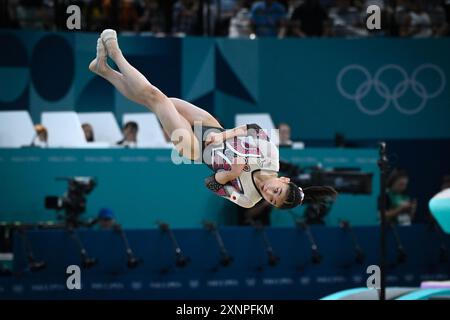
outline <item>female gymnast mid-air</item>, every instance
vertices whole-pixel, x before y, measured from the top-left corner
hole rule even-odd
[[[204,180],[206,187],[218,195],[246,208],[252,207],[263,198],[275,207],[283,209],[293,208],[307,200],[317,202],[329,197],[336,197],[336,191],[329,187],[311,187],[303,189],[297,186],[286,177],[278,177],[279,165],[279,155],[277,146],[270,141],[266,133],[257,124],[250,124],[234,128],[226,131],[213,116],[206,111],[190,103],[180,99],[168,97],[145,78],[140,72],[127,62],[120,49],[118,43],[117,35],[114,30],[108,29],[103,31],[97,42],[97,56],[89,65],[90,70],[108,81],[127,98],[146,107],[156,115],[180,155],[190,160],[201,161],[209,166],[215,172]],[[113,70],[107,63],[107,57],[111,57],[120,71]]]

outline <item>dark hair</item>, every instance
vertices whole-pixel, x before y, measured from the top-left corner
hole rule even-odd
[[[136,131],[138,131],[138,124],[134,121],[130,121],[128,122],[124,125],[124,129],[130,128]]]
[[[405,177],[407,178],[408,176],[407,172],[405,170],[399,169],[394,169],[389,176],[387,180],[387,187],[390,188],[391,188],[398,179]]]
[[[338,194],[334,188],[326,186],[314,186],[303,189],[303,200],[302,197],[302,191],[300,191],[299,187],[292,182],[289,182],[288,187],[286,198],[280,209],[291,209],[305,202],[321,203],[328,199],[335,199]]]
[[[87,142],[94,142],[95,138],[94,137],[94,131],[92,125],[88,123],[83,123],[82,126],[83,132],[85,128],[90,128],[91,130],[91,135],[90,137],[86,137]],[[86,136],[86,133],[85,134]]]
[[[279,209],[289,209],[293,208],[302,203],[302,193],[299,188],[298,186],[291,182],[289,182],[288,185],[288,189],[286,194],[286,198],[282,205]]]
[[[445,189],[450,188],[450,175],[445,175],[442,180],[442,182],[441,189]]]

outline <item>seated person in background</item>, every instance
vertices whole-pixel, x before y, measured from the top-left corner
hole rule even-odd
[[[402,22],[402,24],[400,27],[400,36],[404,37],[423,38],[430,37],[433,35],[432,24],[430,16],[424,9],[423,4],[418,1],[416,2],[409,2],[408,5],[409,11]]]
[[[92,126],[88,123],[84,123],[83,125],[82,123],[82,128],[85,135],[86,141],[89,142],[94,142],[94,134]]]
[[[446,190],[444,189],[449,189],[450,187],[450,175],[445,175],[442,180],[441,191]]]
[[[115,222],[115,218],[113,210],[108,208],[102,208],[99,212],[97,218],[98,224],[101,230],[110,230],[114,228]]]
[[[332,28],[331,32],[334,36],[347,37],[364,37],[368,35],[368,31],[363,23],[360,10],[354,6],[352,6],[350,0],[336,0],[336,6],[330,8],[329,12],[329,16],[331,21]]]
[[[136,5],[133,1],[120,1],[119,4],[119,8],[118,19],[120,31],[121,30],[139,31],[138,18],[138,14],[137,10]]]
[[[427,11],[430,17],[431,22],[433,31],[433,35],[436,37],[441,37],[449,35],[449,26],[448,19],[450,19],[450,14],[446,12],[444,6],[436,3],[431,7],[429,7]],[[446,0],[447,6],[450,6],[450,1]]]
[[[322,6],[319,0],[306,0],[294,10],[291,19],[292,35],[298,37],[319,37],[328,34],[327,25],[328,15],[326,11]]]
[[[166,21],[166,17],[163,13],[162,3],[157,0],[146,0],[138,2],[138,7],[140,12],[138,22],[138,29],[141,31],[148,31],[158,36],[162,36],[165,34],[164,30]]]
[[[285,26],[286,10],[284,6],[276,1],[272,0],[265,0],[263,1],[259,1],[254,3],[251,9],[251,24],[253,32],[256,36],[261,37],[277,37],[281,38],[284,37],[286,30]]]
[[[48,132],[46,128],[41,124],[37,124],[34,128],[35,128],[36,134],[32,142],[32,146],[47,147],[48,147]]]
[[[234,16],[230,18],[229,30],[228,34],[230,38],[249,38],[252,32],[251,31],[250,9],[250,1],[246,0],[242,0]]]
[[[291,147],[293,143],[291,139],[291,127],[286,123],[281,123],[278,125],[279,135],[279,146],[282,147]]]
[[[402,170],[395,169],[388,178],[387,183],[386,214],[389,221],[405,226],[411,224],[417,209],[417,200],[411,198],[406,192],[409,182],[409,178],[406,172]]]
[[[136,147],[137,145],[137,141],[138,125],[137,123],[133,121],[128,121],[123,128],[123,139],[116,143],[118,145],[126,147]]]
[[[172,33],[176,36],[182,36],[191,35],[195,34],[196,30],[195,30],[199,22],[198,12],[199,2],[194,0],[180,0],[175,2],[173,6],[172,23]]]

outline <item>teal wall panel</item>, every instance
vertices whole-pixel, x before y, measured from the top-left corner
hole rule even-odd
[[[120,36],[120,42],[125,56],[153,83],[170,96],[178,96],[198,104],[220,118],[226,127],[234,125],[234,113],[270,112],[275,122],[286,121],[292,124],[294,137],[305,139],[331,139],[337,131],[352,139],[387,139],[450,138],[450,92],[448,82],[450,78],[450,39],[301,39],[268,39],[246,40],[203,38],[160,38],[129,36]],[[0,44],[10,49],[0,52],[0,110],[28,109],[35,121],[39,121],[40,112],[48,110],[113,111],[120,120],[123,113],[142,111],[141,107],[125,99],[106,82],[90,73],[87,68],[95,53],[97,34],[85,33],[56,33],[9,31],[2,30],[0,34]],[[12,73],[15,78],[8,82]]]
[[[111,149],[29,149],[0,149],[0,175],[2,179],[0,186],[0,221],[19,221],[30,222],[55,220],[55,212],[44,209],[44,198],[48,195],[63,195],[66,189],[66,182],[54,180],[59,177],[78,176],[94,176],[98,181],[98,185],[88,197],[88,208],[85,217],[93,217],[101,207],[110,207],[115,211],[119,221],[127,228],[146,228],[155,226],[157,220],[165,221],[177,227],[198,227],[204,218],[224,224],[229,224],[236,220],[237,210],[234,204],[215,195],[204,187],[203,180],[212,173],[204,164],[172,164],[170,150],[148,149],[137,150]],[[298,151],[282,149],[281,154],[282,159],[307,166],[322,164],[324,168],[339,167],[357,167],[370,172],[376,173],[377,150],[311,149]],[[339,197],[327,220],[330,225],[336,225],[340,219],[350,219],[354,225],[376,225],[376,196],[378,188],[378,180],[376,176],[373,183],[373,196],[359,196],[343,195]],[[284,210],[274,210],[272,220],[275,226],[291,226],[293,222],[289,213]],[[296,214],[302,214],[302,208],[294,209]]]
[[[266,111],[275,110],[272,114],[276,121],[295,121],[294,136],[308,139],[332,137],[335,132],[341,132],[354,139],[377,138],[437,138],[448,137],[450,128],[446,119],[450,119],[450,93],[448,85],[450,70],[450,60],[444,57],[450,55],[450,43],[448,39],[439,40],[381,39],[350,40],[344,41],[337,39],[320,40],[316,39],[279,41],[272,39],[261,39],[259,48],[260,60],[260,91],[259,108]],[[358,108],[358,101],[346,98],[339,90],[339,83],[346,92],[354,96],[359,87],[363,109]],[[350,69],[347,73],[345,68],[356,65],[365,71]],[[386,103],[386,108],[383,112],[373,113]],[[367,79],[373,85],[365,87],[363,85]],[[380,71],[378,82],[374,76]],[[342,71],[342,81],[337,80]],[[415,111],[423,103],[423,109]],[[377,92],[375,83],[380,83]],[[397,103],[401,110],[395,108]],[[363,72],[367,72],[368,79]]]

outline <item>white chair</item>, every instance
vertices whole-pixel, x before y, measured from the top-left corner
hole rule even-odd
[[[127,122],[132,121],[136,122],[138,126],[137,147],[142,148],[172,148],[174,144],[166,142],[166,140],[163,131],[155,114],[148,112],[150,113],[134,113],[124,114],[122,122],[124,126]]]
[[[0,114],[0,147],[11,148],[18,148],[23,146],[27,146],[31,145],[33,140],[36,135],[31,117],[27,111],[2,111]]]
[[[122,139],[122,134],[115,117],[112,112],[89,112],[87,113],[78,113],[81,124],[88,123],[92,126],[94,133],[94,137],[96,145],[98,145],[98,143],[111,145],[115,145],[118,141]]]
[[[85,147],[87,144],[84,133],[82,129],[80,120],[77,114],[71,111],[65,112],[43,112],[41,116],[42,121],[40,122],[48,129],[48,147],[71,147],[75,148],[80,147]]]
[[[254,123],[260,126],[266,133],[269,137],[271,141],[277,145],[279,144],[279,139],[278,130],[275,130],[276,128],[271,117],[269,113],[254,113],[250,114],[235,114],[235,125],[236,127],[247,124],[252,124]]]

